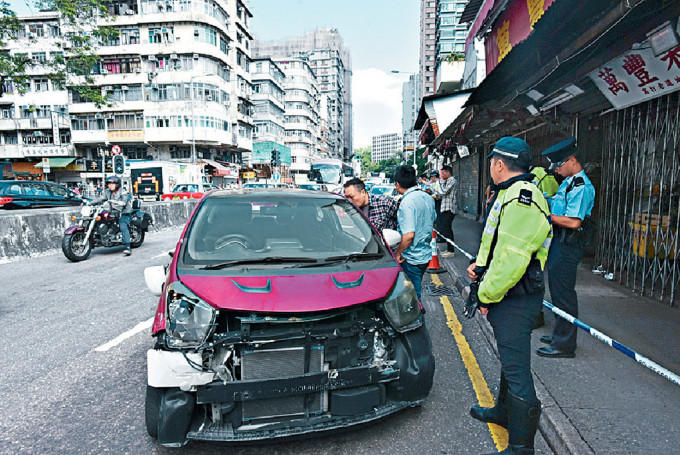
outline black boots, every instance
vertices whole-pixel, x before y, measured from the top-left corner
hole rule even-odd
[[[507,448],[496,454],[515,455],[534,455],[534,439],[541,412],[540,402],[533,404],[511,394],[508,394],[508,435],[509,443]]]
[[[486,423],[493,423],[508,429],[508,409],[507,405],[508,395],[508,384],[502,372],[501,374],[499,393],[495,406],[491,408],[486,408],[478,406],[475,406],[470,409],[471,416],[476,419]]]

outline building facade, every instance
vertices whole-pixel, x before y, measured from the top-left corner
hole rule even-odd
[[[330,157],[348,160],[351,158],[352,144],[352,109],[351,86],[351,58],[349,50],[345,47],[342,38],[336,29],[317,29],[300,37],[281,42],[261,42],[256,40],[253,44],[253,56],[260,58],[270,57],[278,60],[292,58],[298,58],[307,60],[317,80],[320,92],[327,97],[329,115],[327,120],[328,126],[328,153]]]
[[[468,29],[467,25],[459,23],[463,11],[469,0],[439,0],[438,5],[437,56],[439,60],[445,59],[453,52],[464,53]]]
[[[296,181],[304,181],[310,169],[310,163],[315,159],[319,158],[320,148],[320,96],[315,76],[307,60],[294,58],[282,60],[274,60],[285,74],[284,90],[285,112],[284,117],[285,143],[291,150],[291,173]]]
[[[372,137],[371,161],[376,163],[383,160],[388,159],[396,155],[397,153],[402,151],[403,141],[402,134],[396,133],[391,133],[389,134],[385,134]]]
[[[411,75],[408,81],[403,83],[402,90],[402,125],[403,149],[407,154],[412,153],[415,149],[417,141],[417,134],[414,130],[414,125],[418,114],[419,106],[418,102],[419,86],[419,80],[418,75]]]
[[[418,97],[418,104],[419,106],[423,97],[434,94],[436,90],[435,83],[435,76],[437,60],[437,0],[421,0],[420,33],[420,48],[419,61],[420,91]]]
[[[70,148],[61,147],[72,156],[82,158],[81,163],[98,160],[101,155],[108,153],[113,145],[118,145],[127,159],[196,161],[200,159],[216,159],[240,164],[243,153],[252,150],[252,117],[250,63],[250,20],[252,16],[245,0],[230,1],[218,0],[208,3],[196,0],[167,0],[163,2],[144,0],[121,0],[110,5],[108,22],[117,32],[115,38],[100,42],[96,52],[100,59],[95,68],[95,87],[108,97],[111,105],[97,106],[80,97],[77,91],[69,88],[50,95],[50,105],[66,106],[67,116],[60,116],[66,126],[70,122]],[[32,58],[49,57],[49,38],[41,36],[17,41],[13,52],[20,52],[20,46],[27,46]],[[18,118],[22,115],[21,105],[42,105],[44,83],[37,77],[32,92],[11,102]],[[87,172],[83,177],[97,179],[102,176]],[[35,19],[23,18],[28,30]],[[21,156],[30,156],[33,152],[21,150]],[[86,165],[76,170],[87,171]],[[44,30],[52,30],[47,23]]]

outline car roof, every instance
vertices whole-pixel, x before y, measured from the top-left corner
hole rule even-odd
[[[220,198],[253,196],[278,198],[287,197],[294,199],[301,198],[314,198],[343,199],[345,198],[337,194],[293,188],[242,188],[238,189],[228,189],[216,190],[209,193],[205,198]]]

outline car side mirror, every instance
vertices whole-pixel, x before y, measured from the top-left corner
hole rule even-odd
[[[401,240],[401,234],[395,230],[389,229],[383,229],[382,234],[385,240],[390,247],[394,250],[399,244]]]
[[[166,272],[165,267],[161,266],[152,266],[144,269],[144,274],[145,280],[147,287],[154,295],[159,296],[161,295],[166,276]]]

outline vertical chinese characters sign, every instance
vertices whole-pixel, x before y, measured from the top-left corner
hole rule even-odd
[[[650,48],[633,50],[609,62],[602,67],[588,74],[596,85],[617,110],[670,93],[680,89],[680,45],[658,56],[654,56]]]
[[[556,0],[512,0],[505,10],[501,14],[493,26],[489,36],[485,43],[485,49],[488,75],[508,54],[513,47],[528,37],[534,26],[538,22],[545,12]]]

